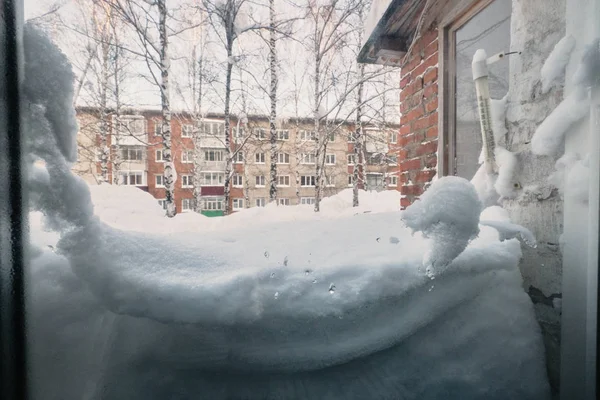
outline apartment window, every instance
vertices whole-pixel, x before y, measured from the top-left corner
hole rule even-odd
[[[305,141],[313,140],[316,141],[317,139],[317,137],[315,131],[300,130],[300,140]]]
[[[367,174],[366,178],[367,190],[370,190],[381,191],[384,187],[383,175],[378,173],[374,173],[372,174]]]
[[[265,162],[265,153],[256,153],[255,156],[255,162],[260,164],[264,164]]]
[[[202,209],[205,210],[222,210],[223,201],[223,197],[206,197],[202,199],[203,206]]]
[[[326,154],[325,161],[325,163],[329,165],[333,165],[336,164],[336,155],[334,154]]]
[[[348,186],[351,187],[353,186],[353,176],[352,174],[348,176]]]
[[[238,164],[243,164],[244,162],[244,155],[241,151],[237,151],[233,156],[233,163]]]
[[[155,186],[158,187],[164,187],[164,176],[162,175],[155,175]]]
[[[193,125],[188,124],[184,124],[181,128],[181,135],[182,137],[191,138],[193,134]]]
[[[256,128],[258,129],[254,129],[254,134],[257,139],[261,140],[265,140],[267,139],[267,135],[266,130],[261,128]]]
[[[277,136],[278,140],[289,140],[289,130],[277,130]]]
[[[113,116],[113,122],[117,129],[121,146],[126,142],[132,145],[141,144],[140,141],[145,141],[147,136],[146,120],[143,116],[137,115],[122,115],[117,120],[116,116]]]
[[[236,128],[238,127],[233,127],[235,128],[232,128],[234,138],[239,139],[245,138],[244,137],[244,128],[242,127]]]
[[[182,212],[188,212],[193,210],[193,200],[195,199],[182,199]]]
[[[277,156],[278,160],[278,164],[289,164],[290,162],[290,154],[288,153],[278,153]]]
[[[232,202],[233,210],[239,210],[244,208],[244,199],[242,198],[233,198]]]
[[[284,175],[286,176],[277,176],[277,185],[280,186],[290,186],[290,176],[288,175]]]
[[[144,149],[142,148],[136,147],[132,147],[126,146],[128,147],[122,147],[120,150],[121,160],[126,161],[143,161],[144,159]]]
[[[182,150],[182,154],[181,159],[182,163],[192,163],[194,158],[194,152],[191,150]]]
[[[215,136],[224,136],[224,123],[218,122],[203,122],[198,124],[200,132],[204,135]]]
[[[257,207],[265,207],[266,203],[266,199],[263,197],[259,198],[257,198],[255,199],[255,203]]]
[[[388,155],[387,157],[388,165],[397,165],[398,163],[398,159],[397,155]]]
[[[396,187],[398,182],[398,177],[396,176],[389,176],[388,179],[388,186],[391,187]]]
[[[355,132],[353,131],[349,131],[347,137],[347,141],[350,143],[354,143],[355,141]]]
[[[189,188],[193,187],[193,179],[192,175],[182,175],[181,179],[182,183],[182,188]]]
[[[202,175],[201,185],[204,186],[220,186],[224,184],[224,173],[220,172],[204,172]]]
[[[158,203],[163,209],[164,210],[168,209],[167,208],[167,204],[166,199],[160,199],[159,198]]]
[[[315,203],[315,197],[301,197],[300,200],[300,204],[305,205],[314,205]]]
[[[390,134],[390,142],[391,144],[395,144],[397,143],[397,139],[398,133],[396,131],[392,131]]]
[[[121,184],[123,185],[140,186],[144,186],[144,171],[122,171],[119,172]]]
[[[290,204],[290,199],[288,198],[278,198],[277,200],[279,205],[285,206],[289,206]]]
[[[330,133],[329,135],[328,133],[328,141],[330,142],[334,142],[335,140],[335,135],[334,133]]]
[[[355,163],[355,154],[348,154],[347,157],[347,164],[350,165],[354,165]]]
[[[223,152],[222,150],[212,149],[208,149],[210,150],[205,150],[205,161],[214,162],[218,162],[223,161]]]
[[[155,136],[159,136],[162,135],[162,121],[156,120],[154,124],[154,132]]]
[[[444,106],[439,108],[441,113],[447,110],[448,115],[440,115],[440,120],[444,121],[441,148],[447,149],[440,161],[440,167],[444,175],[457,175],[471,180],[479,167],[478,160],[482,144],[476,94],[473,85],[471,63],[477,49],[485,49],[489,56],[510,48],[511,40],[510,31],[512,2],[496,0],[479,2],[466,13],[442,28],[445,44],[439,57],[448,61],[443,71],[444,84],[441,88]],[[508,91],[509,73],[509,59],[505,58],[489,66],[489,86],[491,98],[502,99]]]
[[[258,187],[264,187],[266,183],[265,176],[263,175],[259,176],[256,176],[255,179],[255,186]]]
[[[303,175],[302,175],[300,180],[301,186],[305,187],[316,186],[316,180],[315,176]]]
[[[314,153],[304,153],[302,154],[301,155],[301,164],[315,164],[316,162],[316,154]]]
[[[336,177],[327,175],[326,177],[325,175],[325,183],[327,187],[334,187],[335,185],[335,178]]]
[[[243,187],[243,176],[239,174],[234,174],[232,178],[232,185],[235,187]]]
[[[162,150],[156,150],[155,155],[155,161],[158,162],[164,162],[163,154]]]

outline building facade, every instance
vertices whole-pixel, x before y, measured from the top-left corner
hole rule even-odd
[[[233,157],[233,173],[230,184],[230,210],[236,211],[252,207],[264,207],[269,201],[269,188],[271,164],[271,148],[268,118],[252,115],[244,124],[232,118],[230,136],[230,151],[227,151],[224,118],[218,115],[209,115],[199,120],[186,113],[177,113],[173,115],[171,127],[172,156],[176,171],[175,196],[177,212],[199,211],[208,216],[223,216],[225,176],[227,157]],[[133,185],[151,193],[163,206],[166,194],[163,182],[164,161],[162,154],[161,117],[158,111],[141,110],[122,112],[118,118],[111,116],[106,141],[104,170],[102,164],[103,155],[98,110],[89,108],[79,108],[78,113],[80,128],[78,139],[80,157],[72,169],[92,185],[106,181],[113,184]],[[398,190],[397,156],[389,151],[398,142],[397,126],[388,126],[383,129],[368,126],[364,130],[364,151],[355,153],[353,140],[354,124],[337,122],[323,128],[331,132],[327,135],[325,154],[323,196],[330,196],[352,186],[352,176],[356,159],[360,171],[358,185],[363,190]],[[315,196],[317,139],[312,119],[279,122],[276,145],[277,183],[277,204],[282,205],[315,205]]]

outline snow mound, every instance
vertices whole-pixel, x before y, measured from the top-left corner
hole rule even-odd
[[[49,120],[71,117],[44,113],[43,101],[53,89],[71,89],[72,79],[59,79],[38,93],[30,92],[24,99],[28,116],[26,148],[31,164],[39,157],[45,162],[28,183],[37,194],[30,199],[60,237],[56,249],[41,246],[49,237],[33,234],[35,250],[28,272],[29,347],[31,360],[31,395],[33,399],[163,399],[167,398],[246,399],[399,399],[549,399],[541,336],[530,299],[523,290],[518,264],[521,253],[518,240],[500,241],[498,231],[484,226],[478,238],[480,205],[474,187],[464,179],[451,177],[437,180],[414,206],[403,212],[349,214],[348,193],[329,200],[332,217],[261,224],[240,212],[239,221],[228,217],[235,229],[216,229],[196,232],[178,231],[180,223],[152,217],[145,232],[113,228],[94,215],[89,187],[69,171],[67,145],[70,122],[52,126]],[[44,64],[63,60],[51,43],[38,54],[28,53],[25,80],[54,79]],[[434,282],[420,270],[424,253],[435,268],[450,263]],[[111,219],[125,225],[133,221],[132,210],[119,207],[126,216],[112,215]],[[96,211],[110,217],[113,212],[96,200]],[[48,44],[42,34],[28,32],[28,39]],[[401,221],[431,237],[412,235]],[[157,209],[144,199],[143,208]],[[31,57],[45,60],[31,64]]]
[[[424,256],[423,262],[431,276],[440,272],[466,248],[468,243],[479,233],[478,225],[479,217],[482,207],[474,186],[464,178],[456,177],[444,177],[434,182],[419,200],[406,209],[402,218],[406,225],[414,231],[421,231],[425,237],[431,237],[431,247]]]
[[[542,93],[547,93],[552,87],[556,85],[559,79],[563,77],[572,52],[575,48],[576,42],[575,38],[571,35],[567,35],[560,40],[555,46],[542,67],[541,72]]]

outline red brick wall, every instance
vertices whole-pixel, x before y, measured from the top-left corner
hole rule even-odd
[[[398,185],[402,196],[401,205],[404,209],[420,196],[436,173],[437,160],[438,132],[438,35],[436,27],[426,32],[416,41],[411,54],[405,66],[401,68],[400,87],[400,106],[402,115],[397,148],[398,153],[399,173]]]

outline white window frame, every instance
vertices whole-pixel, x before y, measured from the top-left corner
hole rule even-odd
[[[181,127],[181,137],[186,138],[192,138],[193,136],[193,125],[189,124],[182,124]]]
[[[265,187],[266,185],[266,179],[264,175],[258,175],[256,176],[255,177],[255,187]],[[261,182],[263,183],[259,183],[259,181]]]
[[[267,140],[267,133],[266,135],[267,130],[263,128],[255,128],[253,131],[255,137],[259,140]]]
[[[240,151],[238,151],[234,153],[233,158],[233,163],[236,164],[243,164],[244,162],[244,153]]]
[[[145,150],[143,147],[137,146],[122,146],[120,147],[121,155],[120,153],[121,159],[122,160],[120,161],[137,163],[146,161],[145,160]],[[137,154],[138,152],[140,156],[140,158],[131,159],[130,156],[131,153]],[[127,152],[127,157],[123,157],[123,152]]]
[[[287,129],[277,129],[276,131],[277,135],[277,139],[280,140],[285,141],[289,140],[289,130]]]
[[[193,211],[193,198],[183,198],[181,202],[181,207],[182,213],[185,212],[189,212]]]
[[[301,175],[300,179],[301,187],[315,187],[316,185],[316,177],[313,175]],[[306,181],[309,181],[309,184],[306,184]],[[304,180],[304,184],[303,182]],[[311,183],[312,181],[312,185]]]
[[[266,160],[266,157],[264,152],[260,152],[262,153],[255,153],[255,163],[258,164],[265,164]]]
[[[266,205],[266,199],[264,197],[260,197],[255,199],[255,203],[256,207],[265,207]]]
[[[217,186],[222,186],[224,183],[224,173],[220,171],[203,171],[202,174],[201,179],[200,186],[208,186],[212,187]],[[210,175],[210,183],[207,183],[206,177],[209,173]]]
[[[155,187],[160,188],[164,188],[164,175],[160,174],[155,174]],[[159,182],[160,180],[160,184]]]
[[[353,174],[349,174],[348,177],[348,187],[353,187]]]
[[[347,165],[353,165],[355,164],[355,160],[356,154],[352,153],[348,154],[347,155]]]
[[[163,163],[165,162],[163,156],[163,150],[161,149],[155,151],[155,162],[159,163]]]
[[[183,149],[181,153],[181,162],[184,163],[193,163],[194,153],[194,151],[192,150]]]
[[[300,200],[300,204],[303,205],[314,205],[316,201],[315,197],[301,197]]]
[[[312,165],[316,164],[316,154],[314,153],[301,153],[301,160],[300,164],[308,165]],[[308,161],[307,159],[308,157]]]
[[[387,155],[386,157],[388,166],[389,165],[393,165],[392,166],[398,165],[398,159],[397,155]],[[395,162],[394,159],[392,157],[395,157]]]
[[[336,163],[336,155],[332,153],[328,154],[326,154],[325,159],[325,164],[328,165],[335,165]]]
[[[398,176],[394,175],[392,176],[388,176],[388,187],[397,187],[398,181]]]
[[[316,131],[304,130],[300,130],[299,134],[301,142],[302,141],[311,141],[309,140],[315,141],[317,140],[317,136],[315,132]]]
[[[158,120],[155,120],[154,127],[154,135],[157,136],[162,136],[162,121]]]
[[[289,206],[290,204],[290,199],[288,198],[278,198],[277,200],[277,204],[283,206]]]
[[[121,170],[120,172],[119,170],[119,176],[121,181],[121,185],[128,186],[146,186],[146,176],[145,171],[134,170],[130,170],[126,171]],[[140,175],[141,177],[141,183],[137,183],[133,185],[129,184],[130,179],[129,178],[132,175],[136,175],[134,176]],[[124,176],[128,177],[125,180],[124,177]]]
[[[279,152],[277,155],[277,164],[290,164],[290,160],[291,158],[289,153]],[[283,158],[283,162],[282,160]]]
[[[204,161],[208,163],[213,163],[222,162],[224,158],[223,150],[219,149],[212,148],[208,148],[204,150]],[[213,160],[210,159],[210,154],[214,154]]]
[[[193,188],[193,176],[191,175],[182,175],[181,178],[181,187],[184,188]],[[187,184],[186,182],[187,180]]]
[[[209,197],[203,197],[201,201],[202,201],[202,209],[205,210],[214,211],[218,211],[223,210],[223,207],[224,197],[211,196]]]
[[[390,132],[390,142],[391,144],[395,144],[397,143],[398,133],[397,131],[394,131]]]
[[[234,174],[232,177],[232,186],[238,188],[242,188],[243,186],[243,179],[244,179],[243,175],[239,174]]]
[[[325,175],[325,186],[328,187],[334,187],[336,186],[335,181],[335,176],[327,175]]]
[[[244,209],[244,198],[233,198],[232,201],[232,209],[235,210],[239,210]]]
[[[164,198],[162,199],[157,199],[158,203],[163,209],[164,210],[168,209],[167,208],[167,206],[166,199]]]
[[[291,182],[290,175],[277,175],[277,187],[289,187]],[[280,182],[283,181],[283,184]],[[287,182],[287,183],[284,182],[288,181]]]

